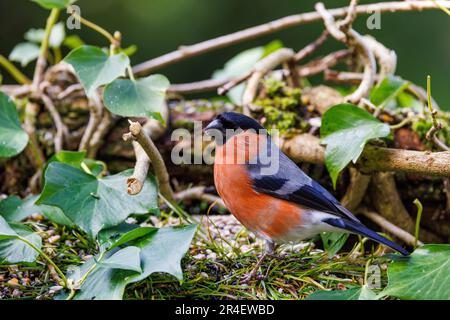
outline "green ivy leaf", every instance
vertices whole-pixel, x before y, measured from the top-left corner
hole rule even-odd
[[[196,230],[197,225],[186,225],[188,226],[170,227],[161,228],[154,232],[139,238],[132,242],[132,245],[141,249],[140,254],[140,265],[142,269],[142,273],[138,274],[134,271],[118,269],[102,266],[101,263],[88,276],[78,292],[73,299],[80,300],[90,300],[97,299],[101,300],[116,299],[121,299],[125,288],[127,284],[136,282],[146,278],[156,272],[166,272],[182,280],[181,260],[188,249]],[[92,258],[80,267],[72,271],[68,276],[76,282],[94,265],[96,259]],[[104,259],[107,259],[117,251],[116,248],[105,254]]]
[[[109,56],[101,49],[97,47],[85,45],[71,51],[64,59],[65,62],[71,64],[85,89],[88,96],[91,96],[95,89],[111,82],[117,78],[125,75],[125,71],[129,64],[129,58],[123,53],[121,53]]]
[[[57,162],[64,163],[79,169],[83,170],[87,173],[91,174],[94,176],[99,177],[102,173],[106,171],[106,164],[101,161],[90,159],[85,158],[87,152],[83,151],[72,151],[62,150],[51,157],[47,162],[44,168],[44,174],[42,178],[42,185],[46,184],[45,183],[45,172],[49,164],[53,162]]]
[[[252,69],[257,61],[276,50],[284,46],[279,40],[275,40],[264,46],[257,47],[241,52],[225,63],[224,68],[214,72],[212,78],[215,79],[232,79]],[[227,93],[227,97],[231,100],[231,102],[237,105],[241,104],[242,95],[245,89],[245,84],[240,84],[232,89]]]
[[[41,209],[37,206],[34,203],[38,196],[30,196],[23,200],[16,196],[10,196],[0,202],[0,214],[6,221],[11,222],[19,222],[33,214],[40,213]]]
[[[12,224],[8,226],[10,235],[8,238],[2,239],[1,231],[7,224],[5,220],[0,215],[0,264],[13,264],[34,262],[39,254],[35,250],[23,241],[18,238],[21,237],[29,241],[38,248],[41,248],[42,244],[42,239],[28,227],[20,224]]]
[[[83,40],[77,35],[70,35],[65,38],[63,42],[63,45],[72,50],[80,47],[84,45],[85,44]]]
[[[73,226],[74,225],[72,221],[69,220],[59,208],[45,205],[36,205],[35,202],[39,196],[37,195],[31,195],[23,200],[16,196],[10,196],[4,200],[0,201],[0,215],[9,222],[19,222],[30,216],[34,214],[41,214],[49,220],[61,225]]]
[[[20,63],[22,67],[26,67],[30,62],[35,60],[38,58],[40,50],[39,46],[33,43],[27,42],[23,42],[25,43],[20,43],[16,45],[12,51],[9,56],[9,60],[12,61],[18,62]]]
[[[330,258],[337,254],[340,249],[344,246],[349,236],[349,234],[347,233],[329,232],[324,232],[320,234],[323,244],[324,248],[327,253],[328,257]]]
[[[30,0],[33,2],[37,3],[42,7],[46,9],[62,9],[77,1],[78,0]]]
[[[409,83],[401,78],[391,75],[389,75],[378,85],[374,88],[371,94],[370,99],[372,103],[380,107],[380,108],[384,108],[387,104],[398,96],[404,89],[408,87]]]
[[[133,246],[128,246],[116,252],[107,258],[101,261],[101,266],[116,269],[128,270],[137,272],[142,274],[141,264],[140,266],[141,261],[140,256],[141,249],[137,247]]]
[[[401,258],[389,265],[388,270],[388,285],[380,294],[380,296],[391,296],[403,299],[434,300],[450,300],[450,245],[446,244],[429,244],[418,248],[408,257]]]
[[[335,188],[338,175],[347,165],[351,161],[356,162],[363,150],[366,143],[371,139],[385,137],[390,133],[389,125],[381,122],[364,110],[352,104],[340,104],[331,108],[323,115],[320,133],[322,143],[326,145],[325,158],[325,163],[332,179]]]
[[[134,116],[135,117],[152,117],[161,120],[160,113],[164,105],[165,93],[170,84],[166,77],[159,75],[152,75],[135,81],[124,79],[117,79],[106,87],[104,93],[104,103],[108,110],[115,114],[126,117]]]
[[[0,217],[0,240],[16,238],[17,237],[17,233],[11,228],[5,219],[1,216]]]
[[[158,231],[158,228],[150,227],[139,227],[136,225],[123,223],[115,227],[101,231],[98,237],[99,242],[104,245],[110,250],[123,245],[129,242]]]
[[[16,155],[22,151],[26,146],[28,142],[28,135],[21,127],[15,104],[8,96],[1,92],[0,93],[0,157],[11,157]]]
[[[316,291],[307,297],[306,300],[376,300],[377,298],[375,293],[365,285],[364,286],[352,288],[345,290],[338,290],[326,291],[324,290],[320,291]]]
[[[147,179],[141,192],[135,196],[128,195],[125,188],[127,178],[132,175],[132,170],[127,170],[115,175],[99,179],[67,164],[51,162],[45,173],[46,180],[43,191],[36,203],[59,207],[74,223],[94,238],[100,230],[114,226],[125,220],[131,214],[144,214],[157,207],[157,190],[155,178]]]

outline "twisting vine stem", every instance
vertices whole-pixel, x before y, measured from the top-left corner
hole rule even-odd
[[[43,39],[40,47],[40,51],[38,59],[36,65],[34,73],[33,82],[33,91],[37,92],[40,81],[41,83],[43,73],[46,65],[46,61],[48,53],[49,41],[52,29],[58,19],[60,13],[60,9],[52,9],[46,23],[46,26]]]
[[[11,75],[18,83],[23,84],[30,84],[31,80],[18,69],[7,59],[2,55],[0,55],[0,65],[7,71],[11,74]]]

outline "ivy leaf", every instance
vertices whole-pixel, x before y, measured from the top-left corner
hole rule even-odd
[[[94,238],[100,230],[114,226],[125,220],[131,214],[144,214],[157,207],[157,190],[155,178],[147,179],[141,192],[135,196],[128,195],[125,187],[127,178],[132,174],[132,170],[127,170],[115,175],[99,179],[67,164],[51,162],[45,173],[45,184],[42,192],[36,203],[59,207],[76,225]]]
[[[140,255],[141,249],[137,247],[133,246],[129,246],[122,249],[116,252],[106,259],[101,261],[101,265],[104,266],[115,269],[129,270],[141,273],[142,271],[140,263],[141,263]]]
[[[37,195],[31,195],[23,200],[16,196],[10,196],[4,200],[0,201],[0,216],[3,216],[4,219],[9,222],[19,222],[30,216],[34,214],[41,214],[49,220],[61,225],[73,226],[74,225],[72,221],[69,220],[59,208],[45,205],[36,205],[35,203],[39,196]]]
[[[50,34],[49,41],[49,46],[52,48],[56,48],[60,47],[63,42],[65,38],[65,27],[63,22],[58,22],[60,23],[55,24],[52,29]],[[40,44],[43,40],[45,36],[45,30],[41,28],[36,29],[32,28],[25,33],[24,37],[26,40]]]
[[[41,213],[44,217],[53,222],[59,225],[63,225],[71,227],[75,227],[75,226],[74,222],[69,219],[60,208],[54,206],[50,206],[41,204],[39,207],[41,209]]]
[[[42,239],[28,227],[20,224],[12,224],[8,226],[14,233],[14,235],[2,240],[1,231],[0,232],[0,264],[8,264],[27,263],[34,262],[39,254],[35,250],[23,241],[19,239],[19,236],[26,239],[39,249],[42,245]],[[5,220],[0,216],[0,230],[2,229],[2,225],[7,224]]]
[[[365,144],[371,139],[385,137],[390,133],[390,129],[388,125],[379,121],[369,113],[362,109],[352,104],[340,104],[331,108],[323,115],[320,133],[322,143],[326,145],[325,158],[325,163],[330,174],[334,186],[335,188],[338,175],[347,165],[351,161],[356,162],[364,149]]]
[[[158,228],[150,227],[139,227],[136,225],[123,223],[113,228],[104,230],[100,233],[98,237],[99,241],[102,245],[106,244],[109,250],[111,250],[119,246],[121,246],[129,242],[158,231]]]
[[[446,244],[430,244],[417,248],[409,257],[401,258],[389,265],[388,270],[388,285],[380,294],[380,296],[391,296],[403,299],[434,300],[450,300],[450,245]]]
[[[50,157],[43,169],[44,174],[43,174],[41,179],[42,185],[45,185],[45,172],[49,164],[53,162],[58,162],[67,164],[76,168],[82,170],[87,173],[97,177],[101,176],[106,170],[106,164],[101,161],[90,159],[85,159],[86,153],[85,151],[71,151],[63,150]]]
[[[10,196],[0,202],[0,214],[6,221],[11,222],[19,222],[33,214],[40,213],[41,209],[37,206],[34,203],[38,196],[30,196],[23,200],[16,196]]]
[[[349,236],[349,234],[347,233],[329,232],[324,232],[320,234],[324,247],[325,251],[326,251],[329,258],[330,258],[337,254],[337,253],[345,244]]]
[[[399,94],[403,92],[404,89],[408,87],[409,83],[401,78],[392,75],[388,75],[378,86],[376,86],[373,90],[370,97],[371,102],[381,108],[383,108],[391,101],[396,98]]]
[[[0,240],[15,238],[17,237],[17,233],[11,228],[5,219],[1,216],[0,217]]]
[[[181,260],[188,249],[196,230],[197,225],[186,225],[188,226],[169,227],[161,228],[156,231],[138,239],[132,242],[132,245],[141,249],[140,256],[140,265],[143,269],[141,274],[128,270],[116,269],[100,265],[91,272],[81,286],[79,292],[75,295],[74,299],[79,300],[91,300],[96,299],[100,300],[117,299],[121,299],[127,284],[136,282],[146,278],[156,272],[163,272],[171,274],[181,280],[182,279]],[[96,259],[92,258],[80,267],[75,269],[67,276],[77,282],[94,264]],[[104,259],[107,259],[116,252],[116,248],[105,254]]]
[[[104,93],[104,102],[108,110],[115,114],[126,117],[152,117],[162,121],[160,113],[164,105],[165,93],[170,84],[166,77],[159,75],[151,75],[151,76],[139,79],[135,81],[126,79],[117,79],[106,87]]]
[[[284,46],[279,40],[275,40],[264,46],[257,47],[241,52],[225,63],[224,68],[220,70],[216,70],[213,74],[212,79],[231,79],[251,70],[254,66],[256,62],[265,56]],[[227,93],[227,97],[231,100],[231,102],[237,105],[241,104],[242,95],[245,89],[245,84],[240,84],[232,89]]]
[[[345,290],[341,290],[325,291],[327,290],[316,291],[307,297],[306,300],[376,300],[377,298],[376,294],[368,287],[364,285],[365,286],[357,287]]]
[[[23,42],[25,43],[20,43],[16,45],[12,51],[9,56],[9,60],[13,61],[18,62],[20,63],[22,67],[26,67],[30,62],[35,60],[38,58],[40,50],[39,46],[33,43],[27,42]]]
[[[21,127],[16,107],[12,100],[8,96],[1,92],[0,93],[0,157],[11,157],[16,155],[22,151],[26,146],[28,142],[28,135]]]
[[[78,0],[30,0],[33,2],[37,3],[42,7],[46,9],[62,9],[77,1]]]
[[[66,37],[63,42],[63,45],[72,50],[80,47],[84,45],[85,44],[83,40],[77,35],[70,35]]]
[[[49,160],[48,160],[44,169],[44,174],[50,162],[58,162],[67,164],[79,169],[83,169],[87,173],[91,174],[97,177],[101,175],[106,169],[106,164],[102,161],[90,159],[85,158],[87,152],[83,151],[71,151],[63,150],[53,155]],[[45,180],[43,176],[43,185],[45,184]]]
[[[109,56],[100,48],[93,46],[84,45],[72,51],[65,57],[64,61],[71,64],[85,89],[88,96],[92,95],[96,88],[109,83],[121,76],[124,76],[125,71],[129,64],[129,58],[123,53],[121,53]]]

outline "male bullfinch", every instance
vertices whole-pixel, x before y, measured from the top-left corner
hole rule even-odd
[[[273,250],[274,244],[294,242],[310,238],[322,232],[347,232],[361,235],[383,244],[405,255],[410,253],[405,249],[364,226],[360,221],[325,189],[307,175],[276,146],[260,124],[253,119],[242,114],[231,112],[226,112],[221,114],[205,128],[206,133],[215,137],[216,147],[214,165],[214,180],[217,191],[232,214],[247,228],[266,240],[266,250],[249,277],[253,277],[266,254]]]

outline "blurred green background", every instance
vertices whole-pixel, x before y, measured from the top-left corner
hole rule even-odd
[[[259,24],[288,15],[302,12],[313,11],[315,0],[260,0],[256,1],[244,0],[152,0],[109,0],[105,1],[79,0],[76,4],[80,6],[82,15],[111,31],[120,30],[123,35],[123,47],[133,44],[138,45],[138,52],[131,58],[133,65],[175,49],[181,45],[187,45]],[[371,34],[388,47],[395,50],[398,56],[398,65],[397,74],[424,87],[427,74],[432,75],[432,83],[433,95],[442,107],[449,109],[450,105],[449,77],[450,73],[450,43],[449,39],[450,17],[440,10],[420,12],[383,14],[381,18],[381,30],[369,30],[366,26],[366,16],[359,17],[354,26],[359,32]],[[295,27],[248,42],[222,49],[184,61],[158,71],[168,76],[172,83],[187,82],[209,78],[214,70],[221,68],[228,59],[242,50],[267,43],[274,39],[279,39],[287,46],[298,50],[317,37],[323,29],[321,22]],[[7,57],[17,42],[23,41],[23,35],[29,28],[43,28],[48,12],[29,0],[0,0],[0,53]],[[68,34],[77,33],[86,43],[107,46],[106,40],[88,28],[82,26],[82,30],[68,30]],[[317,54],[324,54],[342,46],[331,39]],[[323,1],[328,8],[344,6],[350,1]],[[13,81],[2,72],[6,83]],[[32,74],[32,66],[28,66],[26,70],[27,74]],[[62,13],[60,20],[66,19],[67,13]],[[359,1],[365,3],[376,1]]]

